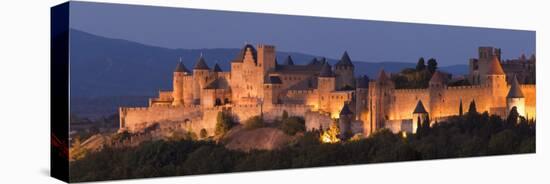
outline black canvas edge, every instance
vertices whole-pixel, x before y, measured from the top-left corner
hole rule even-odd
[[[51,84],[50,88],[50,135],[51,139],[50,152],[50,175],[53,177],[62,181],[69,182],[69,161],[68,157],[69,141],[68,137],[69,131],[69,44],[69,13],[70,9],[69,2],[65,2],[51,8],[50,13],[50,67],[50,80]]]

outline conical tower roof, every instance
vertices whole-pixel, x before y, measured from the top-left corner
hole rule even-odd
[[[174,72],[178,72],[189,73],[191,72],[186,68],[181,59],[180,57],[180,61],[177,64]]]
[[[340,114],[339,114],[340,116],[349,115],[353,114],[353,113],[348,106],[347,102],[346,104],[345,102],[344,105],[341,110]]]
[[[515,75],[514,74],[514,78],[511,85],[509,92],[507,96],[507,98],[524,98],[524,96],[519,84],[519,83]]]
[[[497,56],[493,56],[489,64],[489,69],[488,67],[487,75],[505,75],[504,71],[503,70],[499,60]]]
[[[341,58],[336,64],[336,66],[349,66],[353,67],[354,66],[347,52],[348,51],[345,51]]]
[[[325,63],[324,63],[319,76],[322,77],[334,77],[334,72],[333,74],[332,69],[330,65],[331,64]]]
[[[288,55],[285,61],[285,64],[288,65],[294,65],[294,63],[290,55]]]
[[[257,60],[257,52],[253,45],[249,44],[245,44],[245,45],[240,51],[232,62],[243,62],[246,52],[249,48],[252,53],[252,57],[253,55],[254,60]]]
[[[216,63],[213,69],[214,72],[223,72],[223,71],[218,64],[219,63]]]
[[[209,68],[203,56],[201,55],[203,54],[201,54],[193,69],[200,70],[209,70]]]
[[[413,112],[413,114],[422,113],[427,113],[427,112],[421,100],[419,100]]]

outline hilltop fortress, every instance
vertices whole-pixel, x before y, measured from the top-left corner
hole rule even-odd
[[[139,132],[153,125],[159,125],[163,129],[180,129],[197,133],[204,129],[210,135],[214,134],[217,113],[221,111],[231,114],[236,122],[241,122],[253,116],[260,116],[267,122],[280,118],[285,111],[291,116],[299,116],[305,118],[307,130],[329,128],[332,122],[337,121],[341,131],[367,136],[380,129],[387,128],[395,132],[415,132],[417,123],[434,123],[459,114],[459,107],[466,107],[474,100],[478,112],[486,112],[505,117],[514,106],[521,116],[535,119],[535,58],[511,60],[501,64],[500,57],[500,50],[489,47],[479,47],[479,58],[470,60],[470,72],[466,77],[472,85],[456,86],[448,86],[449,76],[436,70],[429,82],[429,87],[418,89],[396,89],[389,75],[382,69],[375,80],[369,80],[367,76],[355,77],[354,66],[347,51],[333,67],[323,58],[314,58],[306,65],[295,64],[290,55],[283,64],[277,64],[275,46],[261,45],[254,46],[246,44],[232,61],[230,71],[223,71],[217,64],[210,69],[202,55],[197,61],[192,70],[188,70],[180,60],[173,74],[173,91],[160,91],[158,97],[150,99],[148,107],[119,107],[120,131]],[[423,122],[428,114],[431,122]]]

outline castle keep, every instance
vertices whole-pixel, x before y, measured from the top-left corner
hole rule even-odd
[[[365,76],[356,77],[351,57],[345,52],[337,63],[332,66],[323,58],[314,58],[306,65],[296,65],[289,55],[281,65],[276,60],[275,46],[265,45],[254,46],[246,44],[231,62],[230,71],[223,71],[217,64],[212,67],[208,66],[201,54],[191,71],[180,61],[173,72],[173,91],[160,91],[158,97],[149,99],[149,107],[123,107],[119,108],[120,120],[120,131],[139,132],[152,125],[158,125],[167,129],[181,129],[198,133],[202,128],[211,136],[214,132],[217,114],[221,111],[231,114],[238,123],[251,117],[261,115],[264,120],[269,122],[281,117],[285,111],[291,116],[305,117],[307,130],[328,128],[332,122],[337,121],[342,132],[361,133],[366,137],[378,129],[387,128],[395,132],[415,132],[417,123],[433,123],[459,114],[459,106],[467,106],[474,100],[478,112],[486,112],[505,117],[514,106],[520,115],[530,118],[535,118],[535,84],[520,84],[530,81],[529,70],[534,67],[534,56],[532,65],[519,63],[522,61],[508,61],[505,65],[520,65],[526,68],[518,70],[514,67],[503,67],[500,58],[500,50],[484,47],[480,47],[480,58],[470,60],[470,74],[466,75],[473,85],[455,86],[448,86],[449,76],[436,70],[429,82],[429,87],[420,89],[396,89],[390,75],[381,69],[375,81]],[[431,122],[424,122],[428,115]]]

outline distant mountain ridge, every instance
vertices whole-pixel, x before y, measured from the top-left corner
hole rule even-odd
[[[160,90],[171,90],[172,73],[179,57],[182,58],[185,65],[188,69],[192,69],[198,57],[202,54],[211,68],[217,62],[225,72],[230,68],[230,62],[239,52],[240,48],[198,49],[172,49],[146,45],[126,40],[107,38],[72,29],[70,33],[71,89],[71,96],[86,97],[129,96],[153,96]],[[373,79],[381,68],[390,72],[396,72],[408,67],[414,67],[416,63],[398,62],[368,62],[354,61],[356,75],[367,75]],[[314,57],[321,57],[295,52],[285,52],[277,51],[277,59],[279,63],[283,63],[287,55],[291,55],[296,64],[304,64],[308,62]],[[441,67],[440,69],[456,75],[467,73],[467,65],[453,65],[455,66]],[[329,58],[329,62],[333,64],[338,60]],[[350,54],[353,61],[353,53]]]

